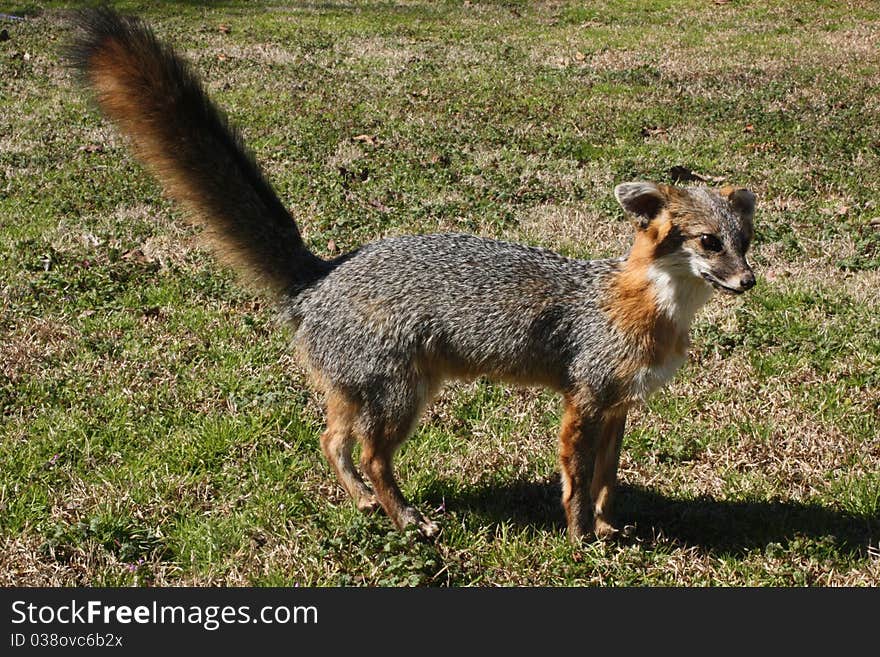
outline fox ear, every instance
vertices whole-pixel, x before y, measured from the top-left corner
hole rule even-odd
[[[753,192],[745,188],[724,187],[719,192],[728,200],[735,212],[741,216],[748,219],[752,219],[754,215],[756,203],[756,198]]]
[[[615,196],[622,208],[637,218],[639,227],[645,229],[650,223],[660,212],[666,203],[666,195],[659,185],[649,182],[627,182],[616,186],[614,190]]]

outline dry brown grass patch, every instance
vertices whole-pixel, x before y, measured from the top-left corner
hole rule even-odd
[[[587,252],[598,257],[613,257],[625,255],[631,246],[635,230],[623,216],[609,216],[583,207],[549,204],[536,207],[523,217],[511,239],[522,238],[554,250]]]

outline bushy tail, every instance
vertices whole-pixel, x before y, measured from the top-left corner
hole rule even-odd
[[[228,123],[223,113],[209,100],[196,75],[170,47],[160,42],[145,23],[105,8],[87,10],[77,13],[78,33],[71,50],[71,59],[93,91],[103,112],[115,122],[132,143],[136,155],[147,164],[171,196],[185,205],[198,221],[204,222],[220,256],[238,266],[244,273],[281,292],[292,293],[321,277],[330,267],[305,247],[297,226],[261,172],[235,129]]]

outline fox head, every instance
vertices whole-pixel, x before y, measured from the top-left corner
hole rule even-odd
[[[753,220],[755,208],[755,195],[747,189],[728,187],[717,189],[702,187],[683,188],[648,182],[629,182],[618,185],[614,190],[616,198],[625,211],[634,217],[639,232],[633,252],[659,266],[669,276],[701,280],[726,293],[739,294],[755,286],[755,276],[745,257],[753,237]]]

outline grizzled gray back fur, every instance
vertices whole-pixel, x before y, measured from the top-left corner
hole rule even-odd
[[[625,343],[598,306],[609,277],[622,266],[622,259],[588,261],[569,259],[546,250],[462,234],[435,234],[389,238],[365,246],[344,259],[325,277],[286,302],[286,314],[297,327],[296,338],[313,369],[321,373],[334,387],[344,389],[352,398],[388,415],[413,406],[412,394],[420,377],[435,375],[428,363],[438,363],[451,375],[487,375],[503,379],[539,381],[559,391],[567,391],[574,381],[588,382],[593,390],[604,389]]]

